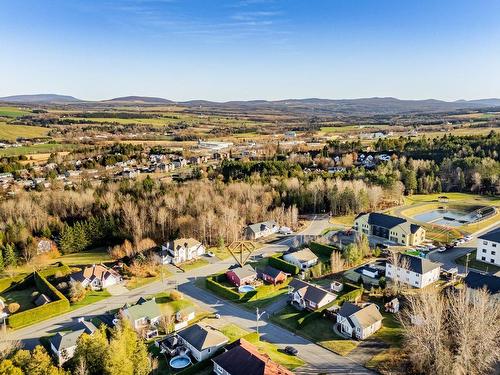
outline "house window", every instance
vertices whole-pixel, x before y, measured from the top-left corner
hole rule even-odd
[[[489,243],[487,241],[483,241],[483,244],[486,245]]]
[[[486,261],[486,257],[482,256],[484,257],[480,258],[484,261]]]
[[[496,255],[496,252],[495,251],[491,251],[491,255]]]
[[[491,259],[490,262],[493,263],[494,263],[494,259]]]
[[[498,244],[494,243],[493,242],[492,247],[496,247],[497,245]]]

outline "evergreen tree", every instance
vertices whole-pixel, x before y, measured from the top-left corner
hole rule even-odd
[[[8,267],[9,266],[15,266],[17,263],[17,259],[14,248],[14,244],[9,243],[4,246],[4,253],[3,257],[4,261],[4,266]]]
[[[74,358],[75,358],[74,363],[78,366],[82,361],[85,365],[88,375],[99,375],[104,373],[104,367],[106,362],[111,354],[109,351],[109,346],[104,326],[102,328],[94,332],[91,336],[87,334],[83,334],[78,340]]]

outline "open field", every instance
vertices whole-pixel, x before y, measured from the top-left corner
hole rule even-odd
[[[0,106],[0,117],[5,117],[14,118],[25,115],[31,113],[29,110],[24,109],[11,106]]]
[[[16,125],[8,124],[4,122],[0,122],[0,140],[14,141],[19,138],[37,138],[46,136],[50,129],[43,127],[34,126]]]
[[[68,265],[81,265],[98,264],[112,261],[112,259],[107,252],[105,248],[95,248],[97,249],[88,250],[76,253],[69,254],[63,255],[55,260],[60,261]]]
[[[26,146],[4,149],[0,149],[0,156],[11,156],[26,155],[30,159],[32,155],[39,154],[45,154],[49,155],[56,152],[69,151],[77,146],[73,144],[46,143],[45,143],[43,144],[35,144],[30,146]],[[33,159],[36,160],[36,156],[33,156]]]

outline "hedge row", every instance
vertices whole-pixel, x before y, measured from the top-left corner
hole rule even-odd
[[[8,323],[11,328],[18,328],[44,320],[63,313],[69,311],[70,307],[70,304],[67,298],[60,292],[41,275],[37,272],[27,277],[33,278],[33,281],[39,291],[45,294],[54,301],[44,305],[14,314],[8,317]]]
[[[275,255],[268,258],[269,259],[268,264],[273,267],[280,270],[290,274],[293,275],[297,275],[300,271],[299,267],[284,260],[279,257],[281,255],[277,254],[279,255]]]
[[[338,251],[335,247],[328,245],[322,244],[315,242],[310,242],[309,247],[312,251],[318,255],[319,254],[326,257],[330,258],[331,255],[333,251]]]
[[[240,294],[232,289],[219,283],[227,280],[225,273],[221,273],[212,275],[206,278],[206,287],[210,290],[224,298],[234,301],[239,302],[243,302],[247,301],[251,298],[257,294],[257,291],[252,291],[242,294]]]
[[[24,274],[20,274],[13,277],[4,278],[0,279],[0,293],[5,292],[9,289],[13,288],[18,285],[22,283],[26,276]]]
[[[40,275],[46,278],[52,276],[56,275],[58,273],[62,275],[63,276],[69,275],[71,272],[71,268],[65,264],[61,262],[59,262],[55,264],[40,271],[39,272]]]

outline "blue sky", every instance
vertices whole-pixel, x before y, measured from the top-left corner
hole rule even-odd
[[[385,96],[413,99],[432,98],[447,99],[500,97],[500,0],[227,0],[0,0],[0,96],[30,93],[56,93],[72,95],[84,99],[102,99],[127,95],[159,96],[175,100],[199,99],[220,100],[303,98],[307,97],[342,98]]]

